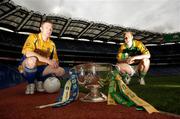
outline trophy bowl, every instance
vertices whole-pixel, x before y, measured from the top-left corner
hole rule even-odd
[[[107,100],[107,96],[101,92],[100,91],[99,89],[103,87],[105,82],[107,81],[108,74],[112,71],[112,65],[107,63],[88,63],[86,64],[82,64],[74,66],[73,69],[74,70],[76,75],[77,75],[77,79],[79,84],[80,85],[84,87],[89,90],[89,93],[80,99],[81,101],[86,102],[103,102]]]

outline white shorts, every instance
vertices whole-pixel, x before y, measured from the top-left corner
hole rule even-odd
[[[133,65],[132,67],[132,65],[128,65],[131,71],[131,74],[128,75],[132,76],[138,72],[137,67],[137,65]]]
[[[132,76],[137,73],[138,73],[137,65],[132,65],[134,66],[130,65],[126,65],[130,68],[131,72],[130,70],[131,73],[128,75]],[[121,70],[119,66],[118,65],[117,67],[120,72]]]

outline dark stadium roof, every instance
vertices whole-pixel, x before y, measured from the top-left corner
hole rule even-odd
[[[54,24],[54,29],[52,35],[57,37],[61,39],[62,38],[71,38],[76,40],[83,39],[87,39],[91,41],[99,40],[105,42],[110,42],[121,43],[123,38],[122,36],[123,32],[127,30],[131,30],[134,34],[134,37],[141,40],[146,44],[153,44],[151,43],[160,44],[165,42],[168,40],[164,40],[164,34],[145,31],[135,30],[137,29],[126,28],[119,26],[109,25],[101,23],[96,23],[92,21],[79,20],[75,19],[58,16],[52,16],[32,11],[27,10],[27,9],[22,7],[15,4],[10,0],[1,0],[0,5],[0,27],[6,28],[11,30],[15,32],[39,32],[39,27],[41,22],[46,19],[51,20]],[[177,35],[176,39],[178,39],[179,41],[180,35]],[[172,42],[176,42],[176,40],[174,41]]]

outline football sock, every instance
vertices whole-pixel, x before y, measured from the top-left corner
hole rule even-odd
[[[144,78],[146,74],[146,72],[140,72],[140,78]]]
[[[29,84],[32,83],[34,83],[34,81],[36,77],[37,68],[30,69],[30,68],[25,67],[23,74],[23,77],[27,80]]]

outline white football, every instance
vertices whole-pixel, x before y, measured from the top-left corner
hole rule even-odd
[[[43,86],[44,86],[45,91],[48,93],[54,93],[60,90],[61,83],[60,82],[58,78],[54,77],[48,77],[44,82]]]

